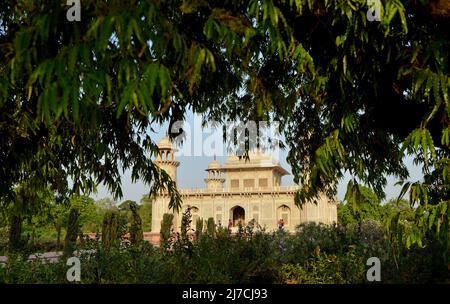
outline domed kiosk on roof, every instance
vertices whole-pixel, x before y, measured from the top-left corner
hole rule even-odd
[[[173,150],[173,146],[169,138],[167,137],[163,137],[157,144],[158,147],[161,151],[161,149],[168,150]]]
[[[206,170],[219,170],[221,167],[219,163],[218,163],[216,159],[213,160],[213,162],[212,160],[208,166],[208,169]]]
[[[223,184],[225,180],[222,175],[222,168],[218,162],[217,161],[215,157],[214,156],[214,160],[210,162],[209,166],[208,164],[208,169],[206,169],[208,175],[205,179],[206,189],[210,190],[215,191],[223,189]]]

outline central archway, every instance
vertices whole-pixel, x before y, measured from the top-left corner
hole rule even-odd
[[[243,225],[245,224],[245,209],[239,206],[236,206],[231,209],[232,212],[233,226],[237,226],[239,222]]]

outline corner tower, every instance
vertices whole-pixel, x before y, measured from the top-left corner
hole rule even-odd
[[[179,166],[180,162],[176,160],[174,154],[175,150],[169,138],[166,137],[159,141],[157,145],[159,150],[157,158],[155,162],[159,167],[167,172],[173,181],[177,182],[177,167]]]

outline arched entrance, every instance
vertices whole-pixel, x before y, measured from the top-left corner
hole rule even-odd
[[[237,226],[239,222],[243,225],[245,224],[245,211],[242,207],[238,206],[234,206],[236,207],[233,207],[231,211],[232,211],[233,226]]]

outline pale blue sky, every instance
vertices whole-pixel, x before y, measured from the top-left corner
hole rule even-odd
[[[180,162],[178,169],[178,184],[179,188],[203,188],[206,175],[205,169],[213,159],[212,153],[208,153],[210,156],[181,156],[177,158]],[[132,184],[130,171],[127,171],[122,178],[122,188],[124,196],[120,201],[129,200],[140,201],[143,195],[149,192],[149,188],[140,181]],[[395,186],[397,179],[388,176],[388,181],[385,190],[387,195],[387,199],[395,198],[400,194],[401,186]],[[407,158],[405,162],[410,172],[410,179],[414,181],[421,179],[422,175],[419,167],[413,164],[412,158]],[[345,194],[347,183],[350,179],[350,175],[346,175],[338,184],[338,191],[337,198],[342,201]],[[150,134],[153,139],[157,141],[164,137],[167,131],[167,124],[159,128],[154,128],[159,132]],[[279,156],[280,163],[289,173],[292,169],[286,161],[287,151],[281,150]],[[101,184],[98,188],[98,193],[92,196],[96,199],[108,197],[113,197]],[[294,185],[292,174],[283,177],[282,181],[283,185]],[[190,149],[192,155],[196,154],[194,151],[196,145],[198,145],[198,138],[189,140],[191,144]],[[190,113],[187,117],[186,121],[192,126],[193,124],[194,116]],[[222,164],[225,162],[226,156],[218,156],[217,161]],[[202,134],[203,141],[210,134]]]

